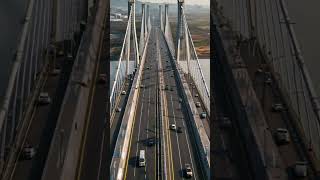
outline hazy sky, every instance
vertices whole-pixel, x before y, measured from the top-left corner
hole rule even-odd
[[[208,5],[209,7],[209,4],[210,0],[185,0],[185,3],[188,4],[195,4],[204,5]],[[175,3],[178,1],[176,0],[141,0],[139,1],[146,2],[162,2],[166,3],[165,2],[171,3]]]

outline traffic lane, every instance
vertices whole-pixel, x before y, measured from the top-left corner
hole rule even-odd
[[[187,79],[189,89],[193,98],[194,103],[200,102],[200,107],[197,107],[197,112],[200,114],[207,111],[204,109],[204,105],[200,97],[200,95],[196,87],[195,86],[194,82],[189,77],[188,79],[188,75],[185,75],[186,81]],[[202,122],[207,135],[209,135],[208,136],[210,140],[210,128],[209,117],[208,119],[209,115],[210,114],[206,114],[208,115],[207,117],[202,119]],[[198,97],[195,96],[197,95]]]
[[[170,88],[173,88],[173,92],[172,90],[166,91],[167,104],[168,108],[169,124],[174,124],[178,127],[182,127],[183,134],[178,133],[174,131],[170,131],[171,141],[174,142],[172,146],[173,152],[179,155],[173,157],[174,161],[175,173],[174,172],[175,178],[184,178],[184,168],[185,164],[190,164],[192,168],[194,174],[195,180],[198,175],[196,166],[192,157],[193,154],[191,148],[190,142],[186,134],[187,125],[186,127],[185,122],[186,117],[184,115],[181,110],[181,105],[179,101],[180,96],[179,96],[175,78],[171,77],[172,71],[172,66],[169,68],[167,68],[169,71],[164,72],[164,83],[169,85]],[[164,48],[161,49],[162,55],[162,63],[164,63],[168,56],[168,50]]]
[[[139,133],[139,126],[141,119],[140,117],[142,116],[142,104],[141,97],[145,96],[144,95],[144,89],[140,89],[137,107],[135,111],[136,115],[135,113],[134,124],[130,142],[129,158],[128,159],[126,176],[124,177],[131,177],[135,178],[136,168],[138,168],[138,157],[136,156],[136,152],[138,148],[137,146],[139,142],[136,141],[138,141]]]
[[[125,86],[123,90],[124,91],[126,92],[126,95],[120,95],[120,99],[118,104],[115,108],[120,107],[122,111],[118,112],[113,112],[115,113],[113,117],[112,116],[110,120],[111,125],[110,130],[110,135],[111,153],[113,154],[117,139],[119,131],[124,113],[129,95],[130,93],[130,88],[132,84],[132,81],[128,80],[127,80],[129,84],[125,84],[124,86]],[[111,111],[110,113],[112,113]]]
[[[266,119],[266,121],[273,135],[275,134],[277,128],[284,128],[288,129],[292,140],[289,144],[281,145],[277,146],[285,166],[287,167],[288,175],[291,176],[291,169],[297,160],[298,161],[305,160],[306,158],[302,152],[300,144],[292,139],[297,135],[291,123],[292,122],[287,113],[289,112],[272,112],[272,104],[277,103],[285,103],[281,101],[280,93],[275,91],[276,87],[275,89],[273,82],[274,78],[273,77],[271,83],[266,83],[266,77],[261,73],[257,72],[258,68],[262,68],[264,63],[263,57],[259,54],[255,56],[249,54],[249,50],[245,47],[241,47],[242,53],[241,55],[247,58],[243,58],[245,61],[248,67],[249,74],[253,82],[253,86],[262,106]]]
[[[179,155],[180,156],[173,157],[175,166],[175,174],[176,178],[183,178],[184,176],[184,172],[185,164],[190,164],[192,168],[194,174],[195,180],[197,176],[198,177],[197,169],[195,164],[195,160],[193,159],[193,155],[194,153],[192,152],[189,137],[187,137],[188,129],[185,123],[186,116],[182,113],[181,108],[183,108],[179,102],[179,98],[180,98],[177,92],[178,90],[176,86],[172,80],[172,78],[168,77],[168,75],[163,75],[165,76],[165,80],[169,85],[174,87],[174,91],[167,91],[166,94],[168,110],[169,120],[169,124],[175,124],[177,128],[180,127],[182,128],[182,133],[178,133],[175,131],[170,131],[171,137],[171,142],[174,142],[172,146],[173,147],[173,151],[174,153]],[[175,162],[179,162],[180,163],[175,163]],[[170,80],[171,79],[171,83]]]
[[[82,164],[82,168],[80,179],[86,180],[87,179],[99,179],[100,171],[101,160],[103,149],[103,144],[104,132],[106,116],[106,106],[107,90],[105,84],[97,84],[98,82],[96,81],[95,91],[93,96],[93,102],[91,108],[91,114],[89,122],[88,132],[87,135],[87,139],[85,143],[84,155]],[[99,67],[99,74],[105,71],[104,67],[106,67],[106,63],[103,61],[100,62],[102,63]]]
[[[257,93],[258,97],[264,102],[262,102],[263,106],[263,109],[265,113],[266,120],[271,131],[271,132],[275,133],[277,128],[284,128],[289,129],[287,124],[285,123],[281,113],[273,112],[272,112],[271,108],[273,103],[277,100],[273,97],[275,97],[271,90],[270,86],[266,86],[264,79],[261,79],[259,77],[256,83],[256,90],[261,93]],[[294,143],[290,143],[290,144],[278,146],[279,151],[282,156],[282,158],[287,166],[291,166],[295,164],[294,163],[300,159],[295,148]]]
[[[156,166],[156,144],[153,145],[147,145],[150,140],[156,141],[154,142],[157,143],[160,141],[156,138],[156,118],[157,120],[156,107],[158,105],[156,102],[156,95],[157,89],[156,84],[158,80],[157,77],[157,71],[155,71],[156,67],[155,65],[155,61],[151,61],[155,58],[152,52],[150,52],[151,57],[149,58],[148,59],[148,65],[150,69],[146,70],[145,71],[145,77],[147,77],[146,83],[145,84],[148,90],[148,99],[147,108],[148,106],[147,114],[146,119],[147,117],[147,129],[145,129],[145,133],[141,135],[144,140],[144,144],[146,147],[146,160],[147,178],[153,179],[155,178]]]
[[[152,170],[152,173],[150,172],[147,173],[147,165],[149,170],[149,164],[146,163],[146,167],[139,167],[138,162],[139,150],[145,149],[145,139],[142,137],[146,137],[146,132],[150,131],[148,126],[147,125],[152,126],[152,121],[148,123],[148,119],[144,115],[151,111],[155,112],[155,108],[152,106],[148,106],[149,102],[148,103],[149,96],[145,95],[147,89],[151,89],[150,84],[150,79],[142,79],[149,73],[145,70],[143,70],[141,84],[146,86],[146,88],[141,88],[137,106],[135,120],[135,124],[133,130],[133,134],[131,138],[131,143],[129,160],[128,164],[127,177],[131,177],[135,179],[143,179],[147,177],[152,176],[154,170]],[[155,97],[155,91],[150,91],[151,97]],[[155,161],[154,157],[148,155],[151,162]],[[148,55],[146,61],[146,65],[151,59]],[[152,42],[148,47],[152,49]],[[152,129],[151,132],[156,133]],[[148,51],[151,52],[153,51]]]
[[[47,105],[36,105],[35,109],[36,108],[34,116],[29,128],[28,132],[26,135],[26,139],[24,143],[23,144],[24,146],[28,144],[35,148],[37,150],[39,147],[41,136],[47,120],[48,120],[48,114],[51,108],[52,103],[53,99],[52,98],[55,92],[59,80],[59,76],[51,76],[49,75],[47,79],[43,88],[42,92],[48,92],[50,97],[51,97],[51,104]],[[36,160],[36,156],[40,156],[40,154],[36,154],[36,155],[33,159],[29,160],[22,160],[19,156],[19,160],[16,164],[16,167],[13,173],[13,176],[11,176],[11,179],[16,180],[25,180],[27,176],[29,179],[30,177],[33,164],[34,165]]]

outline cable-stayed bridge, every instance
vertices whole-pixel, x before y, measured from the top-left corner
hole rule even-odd
[[[150,4],[142,4],[140,36],[138,41],[135,23],[135,1],[128,1],[128,22],[116,73],[113,82],[110,96],[111,114],[111,149],[113,153],[110,169],[111,179],[126,179],[130,178],[137,179],[172,179],[185,177],[186,164],[190,165],[194,179],[208,179],[210,172],[210,131],[209,127],[210,103],[210,94],[194,46],[186,18],[184,7],[184,1],[178,1],[177,38],[173,41],[168,10],[169,4],[160,4],[156,11],[150,11]],[[139,167],[139,151],[145,151],[145,167]],[[134,68],[129,68],[130,61],[134,61]]]
[[[0,155],[0,170],[2,179],[142,179],[185,179],[190,167],[193,179],[319,179],[320,144],[319,139],[319,103],[301,53],[284,0],[265,1],[217,0],[210,3],[213,8],[211,16],[212,33],[211,37],[211,52],[214,56],[212,73],[213,81],[211,95],[204,77],[188,25],[188,15],[184,0],[177,0],[177,23],[175,36],[173,36],[169,19],[168,4],[158,4],[155,11],[151,11],[151,4],[142,4],[140,33],[136,30],[136,0],[128,0],[128,19],[122,47],[114,77],[108,83],[105,66],[109,56],[107,17],[109,13],[108,1],[50,1],[30,0],[12,67],[6,93],[1,104],[0,119],[1,134]],[[144,151],[144,158],[140,157],[140,150]]]

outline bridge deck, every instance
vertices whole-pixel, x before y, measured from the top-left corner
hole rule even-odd
[[[160,140],[156,138],[156,132],[159,133],[159,126],[156,120],[156,109],[158,105],[156,101],[158,86],[158,77],[159,75],[157,70],[160,57],[161,64],[169,66],[162,69],[163,73],[164,85],[168,85],[169,90],[165,90],[161,86],[167,106],[164,106],[165,110],[167,113],[164,118],[166,123],[163,131],[167,133],[170,140],[166,147],[167,147],[166,152],[172,152],[172,156],[167,159],[167,163],[173,166],[173,171],[175,179],[182,179],[184,174],[184,164],[188,163],[191,164],[194,174],[194,179],[201,178],[196,163],[198,162],[194,156],[194,151],[193,144],[190,140],[190,136],[186,122],[187,117],[179,101],[180,96],[174,76],[170,56],[165,41],[158,28],[153,28],[150,37],[146,57],[146,62],[145,64],[141,83],[146,87],[140,89],[140,91],[134,124],[128,161],[128,165],[126,173],[126,178],[135,179],[151,179],[155,178],[157,171],[156,166],[156,145],[149,146],[148,143],[150,139],[155,139],[158,144]],[[146,151],[146,167],[139,167],[138,162],[139,150],[143,149]],[[177,127],[182,127],[182,134],[168,129],[170,124],[176,124]]]

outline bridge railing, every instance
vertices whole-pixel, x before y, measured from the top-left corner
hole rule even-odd
[[[205,106],[205,107],[209,114],[210,114],[210,92],[202,70],[202,68],[198,58],[197,54],[192,38],[187,22],[186,17],[184,11],[184,9],[182,9],[182,14],[185,30],[189,40],[190,60],[190,64],[187,66],[189,66],[190,74],[195,84],[198,91],[199,91],[199,95]]]
[[[127,76],[126,72],[127,66],[129,64],[124,63],[126,59],[125,58],[127,46],[127,39],[130,35],[131,27],[132,11],[130,11],[130,14],[128,20],[126,31],[124,38],[123,44],[122,46],[120,55],[116,69],[116,71],[114,79],[111,87],[112,87],[111,91],[110,92],[110,112],[112,113],[114,110],[118,100],[120,94]]]
[[[318,160],[320,159],[320,107],[319,98],[316,94],[308,71],[293,28],[291,19],[289,17],[287,8],[284,0],[274,1],[256,1],[253,3],[248,3],[251,1],[242,1],[236,0],[234,4],[229,0],[216,0],[215,2],[219,6],[217,10],[229,23],[234,31],[234,35],[238,38],[238,42],[248,41],[253,43],[250,53],[255,54],[259,45],[267,60],[267,64],[270,65],[272,71],[288,106],[292,107],[293,111],[293,115],[298,121],[298,125],[302,130],[306,139],[305,145],[313,152]],[[230,3],[232,8],[223,8],[227,6],[230,7]]]

